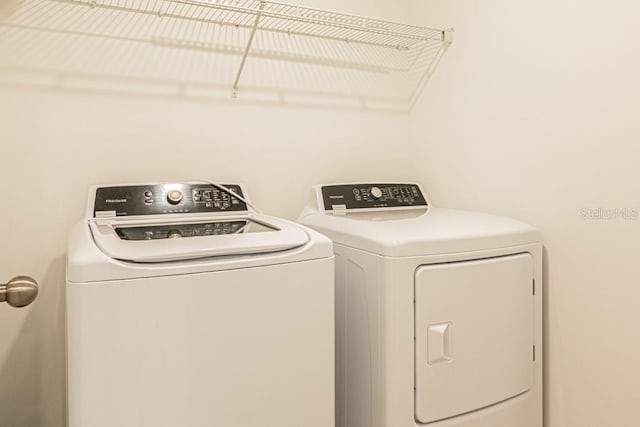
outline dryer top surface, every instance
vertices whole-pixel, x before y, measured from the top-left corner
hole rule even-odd
[[[336,243],[360,249],[384,256],[399,257],[448,254],[508,247],[535,243],[541,240],[539,231],[533,227],[516,220],[494,215],[476,212],[431,207],[418,210],[408,210],[330,214],[318,212],[303,214],[298,221],[326,235]]]

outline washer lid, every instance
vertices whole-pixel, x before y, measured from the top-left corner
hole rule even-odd
[[[245,215],[233,217],[191,216],[187,217],[183,215],[178,218],[169,216],[150,219],[146,218],[128,219],[115,218],[89,220],[89,227],[95,243],[105,254],[114,259],[144,263],[173,261],[224,256],[261,254],[292,249],[306,244],[310,238],[302,228],[283,220],[261,215]]]
[[[326,235],[336,243],[364,250],[385,256],[405,257],[455,253],[521,245],[540,241],[539,233],[535,228],[516,220],[488,214],[467,211],[437,208],[432,207],[414,210],[391,210],[375,212],[351,212],[341,215],[318,212],[304,214],[297,221]]]

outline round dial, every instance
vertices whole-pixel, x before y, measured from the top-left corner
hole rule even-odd
[[[183,193],[179,190],[172,190],[168,192],[167,196],[167,200],[170,204],[175,205],[181,202],[183,198]]]
[[[369,194],[372,199],[377,200],[381,198],[383,194],[381,189],[378,187],[371,187],[369,190]]]
[[[170,230],[167,235],[167,239],[178,239],[183,237],[181,232],[178,230]]]

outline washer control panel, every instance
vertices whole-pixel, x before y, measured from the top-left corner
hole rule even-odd
[[[94,217],[145,215],[206,212],[211,213],[233,211],[246,211],[247,207],[245,203],[223,190],[209,184],[200,184],[184,183],[182,184],[159,184],[128,186],[100,187],[96,190],[94,206]],[[222,185],[244,198],[240,185],[227,185]]]
[[[416,207],[427,207],[428,204],[418,184],[379,183],[362,183],[360,184],[330,185],[321,187],[322,198],[325,211],[350,210],[381,208]]]

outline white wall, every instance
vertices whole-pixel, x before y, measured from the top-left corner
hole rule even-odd
[[[542,228],[547,253],[546,314],[546,427],[630,427],[640,425],[637,405],[640,400],[640,309],[640,262],[640,219],[586,220],[581,217],[581,208],[619,208],[640,209],[640,190],[638,172],[640,153],[640,59],[638,18],[640,3],[631,1],[588,1],[432,0],[412,0],[412,16],[421,24],[456,28],[456,39],[431,81],[411,118],[411,143],[414,177],[424,183],[435,204],[493,212],[519,218]]]
[[[320,182],[368,179],[406,180],[408,156],[403,147],[408,143],[408,116],[400,114],[323,109],[227,104],[118,95],[61,92],[0,86],[0,272],[0,283],[18,274],[31,274],[41,283],[41,295],[33,305],[23,310],[0,304],[0,425],[13,427],[32,426],[56,427],[64,424],[65,403],[64,394],[64,279],[66,235],[71,225],[82,218],[88,186],[92,184],[184,180],[202,178],[219,181],[246,183],[257,206],[267,213],[294,218],[305,203],[311,186]],[[406,9],[390,2],[355,0],[349,2],[310,0],[298,2],[306,5],[399,20],[406,18]]]

